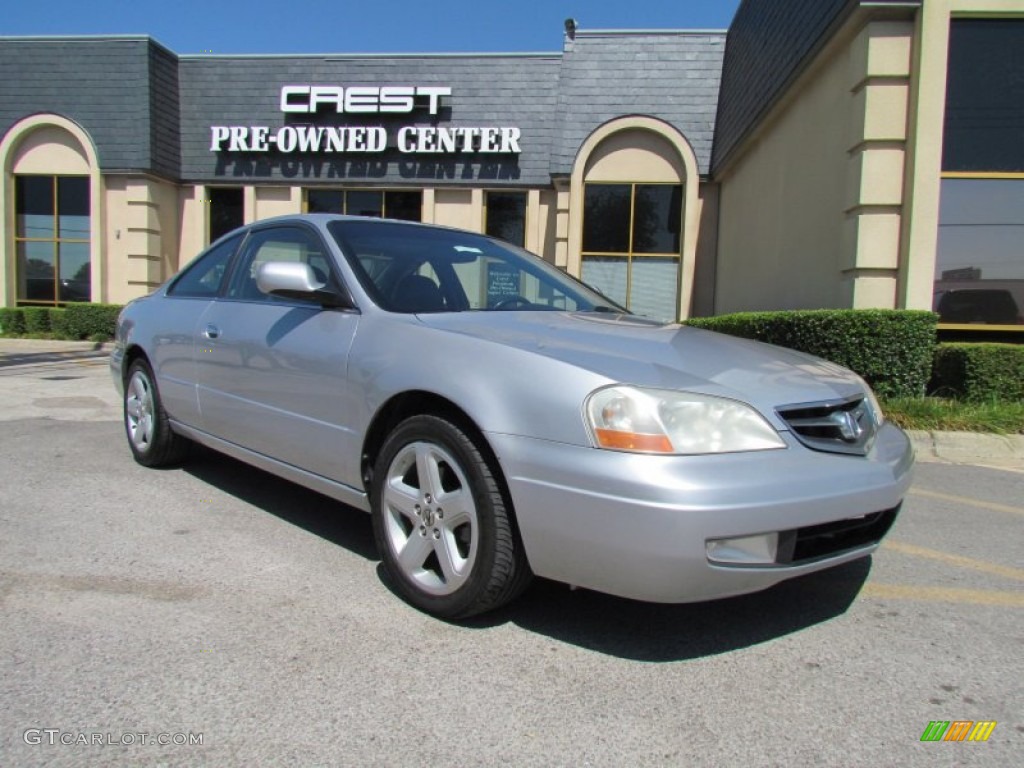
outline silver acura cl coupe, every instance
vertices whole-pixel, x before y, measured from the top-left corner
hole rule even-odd
[[[519,594],[533,575],[643,601],[688,602],[752,592],[789,578],[870,555],[892,524],[909,485],[914,454],[904,433],[886,422],[867,384],[849,370],[798,352],[635,316],[532,254],[480,234],[405,222],[310,214],[258,221],[221,238],[157,291],[126,306],[118,321],[111,374],[123,396],[126,437],[136,460],[147,467],[179,462],[192,440],[370,513],[385,571],[401,595],[421,610],[450,620],[494,609]]]

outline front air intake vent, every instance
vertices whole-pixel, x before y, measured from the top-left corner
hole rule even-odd
[[[843,520],[780,532],[776,562],[781,565],[798,565],[834,556],[859,548],[876,544],[885,536],[895,520],[899,510],[899,506],[891,509],[866,515],[860,518]]]
[[[877,428],[871,407],[863,395],[844,400],[790,405],[779,407],[776,412],[790,428],[795,437],[812,450],[859,455],[864,455],[870,450]]]

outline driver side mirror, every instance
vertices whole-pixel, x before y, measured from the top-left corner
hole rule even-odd
[[[316,302],[325,308],[351,309],[355,307],[348,298],[327,285],[326,276],[318,275],[309,264],[302,262],[267,262],[259,266],[257,274],[257,287],[263,293],[284,298]]]

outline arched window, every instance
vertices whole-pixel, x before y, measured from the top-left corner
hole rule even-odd
[[[578,273],[583,280],[636,313],[665,321],[675,321],[688,313],[692,279],[692,267],[696,238],[696,163],[688,143],[668,125],[650,118],[623,118],[599,129],[585,142],[577,159],[572,181],[579,260]]]
[[[94,150],[88,138],[79,127],[61,117],[40,115],[22,121],[11,129],[0,144],[0,158],[4,172],[4,208],[13,214],[6,219],[13,223],[13,232],[4,238],[6,290],[7,300],[22,305],[55,305],[67,302],[92,300],[97,276],[93,267],[98,250],[94,230],[98,175]]]

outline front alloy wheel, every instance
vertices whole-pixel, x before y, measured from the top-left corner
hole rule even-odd
[[[530,575],[498,480],[475,441],[456,424],[434,416],[415,416],[402,423],[386,440],[374,470],[374,531],[386,570],[402,596],[421,610],[446,618],[461,618],[498,607],[516,596],[525,587]]]
[[[152,467],[175,463],[183,457],[187,447],[186,439],[174,433],[169,424],[167,415],[163,408],[151,369],[144,360],[140,359],[131,364],[126,381],[124,399],[124,425],[130,448],[136,461],[143,465]]]
[[[468,482],[460,466],[441,446],[423,441],[406,444],[393,459],[387,473],[383,493],[384,526],[389,547],[396,553],[399,566],[405,576],[430,595],[451,595],[466,582],[476,560],[479,543],[479,526],[476,508]]]

